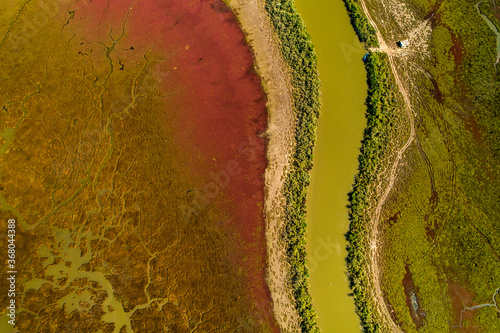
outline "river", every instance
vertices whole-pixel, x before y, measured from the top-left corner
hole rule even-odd
[[[318,315],[318,324],[323,332],[360,332],[359,319],[354,310],[354,299],[348,295],[351,291],[348,285],[346,270],[346,243],[344,235],[348,229],[347,195],[351,191],[353,182],[358,166],[357,158],[365,125],[366,74],[362,60],[365,51],[357,39],[342,1],[320,0],[295,0],[296,6],[302,17],[316,49],[322,89],[322,108],[318,128],[318,137],[314,155],[314,164],[307,202],[307,233],[307,248],[311,290],[314,306]]]

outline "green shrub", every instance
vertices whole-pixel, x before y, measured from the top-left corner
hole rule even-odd
[[[306,231],[305,215],[306,195],[309,182],[309,172],[312,167],[312,155],[316,137],[316,129],[320,106],[319,81],[318,77],[315,52],[309,36],[301,19],[294,6],[293,1],[287,0],[266,0],[266,8],[279,38],[280,51],[290,70],[292,83],[292,91],[296,112],[295,150],[292,166],[285,183],[284,193],[286,200],[285,216],[286,220],[283,235],[287,248],[287,258],[291,268],[289,275],[297,310],[301,318],[300,326],[303,332],[319,332],[315,321],[316,315],[313,308],[308,283],[308,273],[306,265],[305,239]]]

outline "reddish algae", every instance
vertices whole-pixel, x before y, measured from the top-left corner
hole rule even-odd
[[[154,59],[161,59],[155,69],[164,96],[165,116],[173,128],[175,142],[178,149],[184,152],[185,160],[179,167],[185,167],[198,182],[197,189],[185,189],[201,193],[203,205],[216,210],[228,218],[218,223],[230,233],[235,233],[236,245],[230,250],[235,264],[240,266],[247,281],[241,281],[249,291],[254,306],[263,320],[267,321],[274,331],[279,331],[273,315],[271,297],[266,281],[266,253],[265,222],[263,216],[264,192],[264,174],[266,166],[266,140],[262,137],[267,125],[266,97],[259,77],[254,70],[254,57],[234,14],[222,1],[214,0],[168,0],[116,1],[94,0],[78,2],[73,6],[75,23],[82,28],[82,32],[90,41],[107,40],[106,48],[120,50],[119,56],[113,52],[108,55],[115,60],[118,56],[126,71],[128,62],[138,62]],[[188,217],[197,214],[197,210],[189,212]],[[101,22],[93,25],[87,22]]]

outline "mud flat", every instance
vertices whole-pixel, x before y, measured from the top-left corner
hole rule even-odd
[[[265,186],[273,183],[265,171],[268,164],[267,133],[288,134],[267,124],[268,109],[273,103],[286,105],[287,94],[267,98],[254,67],[254,56],[232,11],[223,1],[69,1],[13,2],[17,9],[2,16],[1,76],[7,85],[0,92],[2,135],[0,153],[2,185],[0,192],[2,231],[8,218],[18,219],[19,275],[18,312],[18,328],[22,331],[73,331],[103,332],[220,331],[277,332],[281,323],[276,320],[272,296],[278,292],[268,287],[266,240],[270,237],[264,221]],[[292,130],[294,123],[284,116],[273,122]],[[269,163],[286,166],[286,160],[276,160],[282,151],[278,149]],[[0,301],[3,309],[8,299],[3,292]],[[0,248],[5,249],[7,245],[2,237]],[[271,177],[279,182],[280,172]]]
[[[284,223],[284,209],[285,199],[282,191],[288,166],[291,162],[294,143],[295,114],[291,91],[290,80],[286,65],[283,61],[276,41],[277,39],[265,10],[263,1],[252,1],[230,0],[229,4],[235,11],[241,25],[254,52],[256,60],[256,68],[262,79],[262,83],[267,95],[268,121],[268,127],[265,134],[269,141],[267,151],[268,166],[265,173],[266,191],[265,211],[268,265],[268,282],[274,304],[274,313],[281,329],[286,332],[295,332],[299,330],[298,325],[299,321],[293,298],[287,277],[288,273],[285,244],[281,240],[281,233]]]

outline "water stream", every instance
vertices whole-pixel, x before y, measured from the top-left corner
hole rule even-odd
[[[362,60],[366,52],[358,41],[350,22],[346,9],[342,1],[318,0],[311,1],[295,0],[296,5],[306,25],[316,49],[322,89],[322,107],[318,130],[318,139],[314,154],[314,164],[307,202],[307,242],[308,264],[313,303],[318,315],[318,325],[323,332],[360,332],[359,319],[354,310],[353,298],[348,295],[350,291],[346,273],[346,243],[344,234],[348,231],[347,195],[351,190],[354,177],[357,172],[358,164],[357,159],[365,125],[366,73]]]

